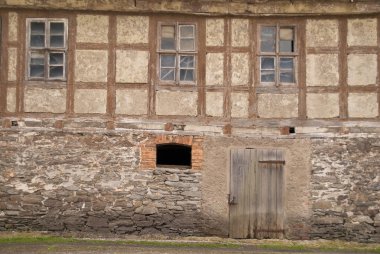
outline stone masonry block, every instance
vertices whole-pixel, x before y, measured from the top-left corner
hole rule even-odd
[[[107,94],[107,90],[99,89],[77,89],[76,91],[75,89],[74,102],[74,109],[75,113],[106,113]]]
[[[232,39],[232,46],[237,47],[244,47],[249,46],[249,24],[248,19],[232,19],[232,35],[231,33]]]
[[[370,118],[378,116],[379,112],[378,111],[378,103],[377,94],[375,93],[350,93],[348,97],[348,113],[349,117],[368,118]]]
[[[117,16],[117,43],[137,44],[140,43],[148,43],[149,25],[149,16]]]
[[[24,98],[24,108],[25,112],[43,112],[60,113],[64,113],[66,110],[66,89],[47,89],[39,88],[27,87],[25,91]]]
[[[9,23],[8,40],[11,41],[17,41],[18,37],[17,32],[18,34],[18,14],[14,12],[9,12],[8,16],[9,18]]]
[[[331,118],[338,117],[339,115],[339,94],[335,93],[330,93],[318,94],[310,93],[308,94],[307,95],[307,114],[308,118]]]
[[[231,93],[231,117],[246,118],[248,117],[248,103],[249,105],[248,98],[248,93],[238,92],[235,92]]]
[[[224,74],[223,69],[224,63],[223,65],[224,59],[224,54],[222,53],[208,53],[206,56],[206,85],[216,85],[220,86],[223,85],[224,81]]]
[[[223,46],[224,42],[224,20],[222,19],[207,19],[206,22],[206,45],[209,46]]]
[[[10,112],[15,112],[16,110],[16,88],[7,88],[7,111]]]
[[[338,54],[321,54],[319,55],[307,55],[306,64],[306,71],[307,79],[306,81],[308,86],[337,86],[339,81],[338,60]]]
[[[189,92],[167,91],[158,91],[156,94],[156,115],[186,115],[193,116],[197,115],[197,92]]]
[[[16,81],[16,75],[17,77],[16,71],[17,73],[17,48],[9,48],[8,51],[8,81]]]
[[[99,15],[77,15],[77,34],[76,38],[77,42],[94,43],[108,43],[109,16]]]
[[[258,113],[259,117],[264,118],[293,118],[298,116],[298,94],[258,94]]]
[[[84,82],[106,82],[107,80],[108,53],[108,51],[104,50],[76,50],[75,73],[75,81]]]
[[[127,90],[117,90],[116,93],[116,113],[119,114],[138,115],[142,115],[147,114],[148,93],[146,90],[136,89],[129,89]]]
[[[348,85],[375,85],[377,78],[377,54],[349,54],[348,57]]]
[[[349,46],[376,46],[377,44],[377,19],[375,18],[368,18],[364,19],[349,19],[348,22],[348,29],[347,42]]]
[[[247,85],[249,81],[249,54],[245,53],[233,53],[231,57],[232,71],[232,76],[231,81],[232,85]]]
[[[116,54],[116,82],[135,83],[147,83],[148,79],[149,52],[145,51],[127,50],[118,50]]]
[[[306,27],[306,43],[307,47],[334,47],[338,46],[338,39],[339,35],[338,22],[337,20],[308,20]]]
[[[223,92],[207,92],[206,95],[206,114],[210,116],[223,116],[223,101],[224,95],[223,97]]]

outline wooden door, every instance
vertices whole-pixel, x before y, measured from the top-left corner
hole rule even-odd
[[[231,149],[230,182],[229,207],[230,213],[229,233],[232,238],[283,238],[283,197],[284,183],[283,185],[284,171],[283,167],[284,163],[283,151],[274,149],[244,149]]]

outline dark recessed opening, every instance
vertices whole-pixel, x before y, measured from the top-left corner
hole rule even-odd
[[[11,121],[11,126],[13,127],[17,127],[18,126],[18,122],[16,121]]]
[[[184,145],[180,144],[158,144],[160,145],[156,145],[156,165],[159,166],[172,166],[191,167],[191,146]]]
[[[289,127],[289,133],[291,134],[295,134],[295,127]]]

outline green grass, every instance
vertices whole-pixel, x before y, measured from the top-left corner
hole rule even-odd
[[[0,244],[50,244],[62,244],[79,243],[94,244],[133,245],[159,247],[183,247],[216,248],[237,248],[241,246],[239,244],[231,243],[225,243],[203,242],[186,242],[164,241],[124,240],[109,240],[87,239],[71,238],[51,236],[13,236],[9,237],[0,237]]]
[[[48,245],[50,251],[54,252],[59,244],[87,245],[91,246],[106,247],[109,245],[117,245],[121,246],[125,245],[136,246],[159,247],[186,248],[227,248],[231,249],[236,248],[252,248],[273,250],[296,251],[304,252],[307,251],[330,252],[343,252],[380,253],[380,244],[367,244],[339,241],[304,241],[270,240],[240,240],[217,238],[212,240],[205,238],[197,238],[187,242],[185,238],[180,241],[131,240],[127,240],[117,239],[119,240],[83,239],[79,238],[44,235],[37,233],[2,233],[0,236],[0,244],[33,244]]]

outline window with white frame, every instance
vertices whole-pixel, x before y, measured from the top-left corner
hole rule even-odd
[[[27,19],[27,32],[28,30],[27,39],[27,80],[56,80],[61,81],[66,80],[66,68],[67,36],[67,19],[46,19],[34,18],[32,19]]]
[[[196,82],[197,51],[196,38],[196,24],[178,23],[160,23],[158,31],[159,32],[158,41],[158,58],[159,72],[158,72],[160,83],[177,84],[195,84]]]
[[[280,25],[276,25],[260,25],[259,52],[260,80],[260,84],[271,84],[277,86],[287,84],[296,84],[296,68],[298,51],[296,43],[296,26]]]

